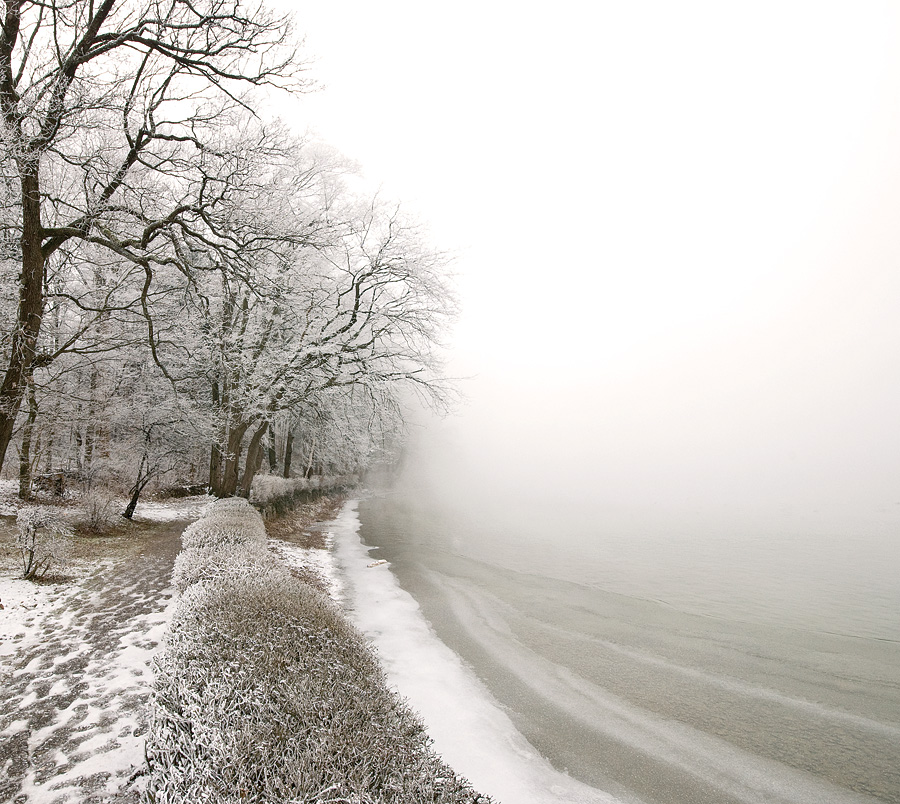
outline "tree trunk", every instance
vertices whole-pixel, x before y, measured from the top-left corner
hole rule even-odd
[[[15,421],[20,408],[25,388],[25,377],[33,364],[37,342],[40,331],[44,305],[43,287],[45,263],[41,245],[42,231],[38,164],[36,160],[20,162],[23,222],[21,241],[22,269],[19,279],[19,296],[16,324],[12,334],[10,353],[0,392],[0,466],[1,470],[12,437]]]
[[[283,467],[283,478],[289,478],[290,474],[292,458],[292,453],[294,437],[292,430],[289,430],[286,437],[285,449]]]
[[[244,422],[232,428],[228,435],[226,455],[224,457],[223,477],[221,487],[216,496],[223,497],[235,496],[237,489],[239,474],[239,465],[243,438],[251,422]]]
[[[154,470],[151,464],[150,455],[153,425],[151,425],[145,429],[145,440],[144,449],[138,469],[136,481],[131,490],[131,497],[122,516],[130,520],[135,510],[142,490],[149,482],[154,475]]]
[[[35,424],[38,414],[38,410],[32,373],[28,372],[27,378],[29,411],[23,430],[22,442],[19,461],[19,497],[23,500],[30,500],[32,496],[31,450]]]
[[[53,466],[54,431],[51,424],[47,437],[46,444],[44,448],[44,461],[45,471],[49,473]]]
[[[309,459],[307,467],[305,472],[304,477],[308,479],[311,475],[316,446],[317,444],[317,440],[314,436],[310,449]]]
[[[213,443],[210,449],[210,454],[208,484],[210,493],[216,496],[221,496],[220,492],[222,485],[222,468],[223,458],[221,446],[217,443]]]
[[[92,478],[91,473],[96,439],[98,434],[96,400],[99,372],[94,368],[91,372],[89,387],[90,393],[89,397],[84,439],[84,452],[83,469],[87,478],[88,489],[90,489]]]
[[[123,517],[130,520],[132,518],[141,493],[151,479],[152,475],[148,473],[145,477],[141,478],[141,470],[139,470],[138,480],[132,488],[131,497],[128,504],[122,514]]]
[[[72,433],[72,437],[74,444],[74,452],[77,472],[81,474],[83,468],[82,454],[83,439],[79,424],[76,420]],[[76,409],[76,419],[80,418],[81,406],[77,404]],[[71,453],[70,451],[69,467],[71,468]]]
[[[245,498],[249,498],[253,478],[261,465],[263,454],[261,443],[263,437],[268,429],[268,422],[263,422],[254,433],[248,447],[244,471],[241,483],[241,495]]]
[[[211,494],[218,497],[225,496],[221,493],[223,481],[222,474],[223,456],[221,442],[217,440],[212,444],[210,452],[209,475],[209,490]],[[220,410],[220,405],[219,386],[217,382],[212,382],[212,401],[215,410]]]
[[[277,453],[275,443],[274,433],[270,428],[267,446],[267,454],[270,473],[274,475],[277,470]]]
[[[141,486],[135,486],[132,491],[132,495],[128,504],[122,514],[124,518],[131,520],[137,505],[142,488]]]

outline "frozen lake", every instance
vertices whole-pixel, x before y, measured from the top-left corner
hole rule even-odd
[[[650,804],[699,804],[900,802],[900,589],[897,580],[900,546],[888,527],[838,535],[753,523],[740,532],[723,519],[636,521],[625,511],[598,511],[544,499],[516,510],[472,512],[436,504],[421,495],[390,494],[366,499],[359,505],[360,541],[354,511],[345,511],[339,553],[359,623],[377,643],[395,685],[422,711],[443,753],[482,789],[507,802],[616,801]],[[532,745],[553,767],[530,754]],[[379,558],[390,566],[367,567]]]

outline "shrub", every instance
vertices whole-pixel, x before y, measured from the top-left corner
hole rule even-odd
[[[286,479],[272,475],[258,475],[253,482],[250,498],[253,504],[267,518],[280,516],[294,509],[297,505],[307,503],[326,493],[340,492],[355,486],[359,480],[356,475]]]
[[[212,580],[228,576],[250,575],[267,568],[271,561],[264,548],[243,544],[230,544],[220,548],[206,547],[194,547],[183,550],[175,560],[172,577],[172,584],[179,593],[183,593],[190,586],[201,581]]]
[[[19,510],[17,517],[17,530],[16,545],[22,555],[23,569],[23,578],[30,579],[43,576],[52,564],[65,566],[73,545],[73,532],[63,521],[55,510],[40,506],[28,506]]]
[[[96,533],[102,532],[111,522],[113,507],[115,501],[109,493],[101,490],[93,489],[82,498],[81,507],[83,511],[83,519],[82,526],[84,530]]]
[[[182,535],[182,545],[184,549],[197,548],[215,548],[227,545],[244,544],[251,542],[265,544],[266,536],[265,527],[261,519],[250,504],[242,498],[227,498],[212,502],[200,518],[186,528]]]

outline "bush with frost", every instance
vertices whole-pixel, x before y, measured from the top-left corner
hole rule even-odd
[[[182,545],[184,549],[197,548],[219,548],[227,545],[246,544],[254,542],[264,545],[266,538],[265,526],[251,505],[243,498],[226,498],[210,504],[199,519],[187,527],[182,536]]]
[[[251,491],[251,500],[256,503],[265,503],[270,502],[276,498],[315,491],[326,491],[351,487],[358,483],[358,478],[352,475],[332,476],[317,476],[309,478],[284,478],[272,475],[258,475],[254,479]]]
[[[248,506],[214,504],[200,521],[215,522],[220,516],[238,514],[246,522],[244,541],[230,537],[228,543],[187,547],[176,565],[176,583],[183,592],[172,619],[164,651],[157,660],[154,702],[147,751],[150,768],[145,799],[156,804],[180,802],[266,802],[385,804],[468,804],[487,802],[437,756],[419,719],[387,684],[378,662],[364,640],[329,598],[298,579],[265,550],[258,537],[260,516]]]
[[[250,499],[266,518],[280,516],[293,509],[300,503],[308,502],[323,492],[338,492],[354,487],[360,479],[354,475],[287,479],[271,475],[261,475],[254,478]]]
[[[231,576],[249,575],[260,572],[271,564],[271,560],[264,545],[260,547],[253,543],[248,544],[229,544],[219,548],[205,547],[184,549],[176,558],[172,576],[172,583],[177,592],[181,593],[196,582]]]
[[[93,533],[100,533],[111,524],[113,517],[113,507],[116,501],[109,491],[101,489],[93,489],[82,498],[80,507],[83,513],[81,522],[83,529]]]
[[[23,567],[23,578],[30,579],[43,576],[51,565],[62,566],[66,564],[72,549],[74,538],[71,528],[65,524],[57,511],[51,508],[40,506],[28,506],[20,509],[17,516],[17,529],[16,546],[21,555]]]

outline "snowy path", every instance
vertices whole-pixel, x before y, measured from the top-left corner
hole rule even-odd
[[[151,671],[149,663],[164,630],[173,591],[169,585],[173,560],[179,550],[184,521],[159,524],[125,555],[90,564],[67,583],[40,586],[2,578],[0,627],[0,801],[21,804],[61,804],[73,802],[138,801],[138,782],[128,781],[143,762],[143,735],[147,727],[144,706],[150,694]]]

